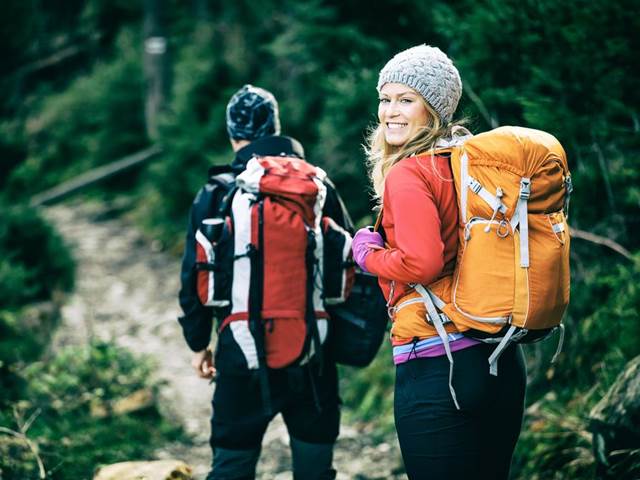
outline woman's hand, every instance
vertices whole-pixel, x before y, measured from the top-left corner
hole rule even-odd
[[[191,364],[196,371],[199,377],[206,379],[212,379],[215,377],[216,373],[212,352],[210,348],[205,348],[207,349],[201,351],[193,353]]]
[[[353,256],[355,261],[363,271],[368,272],[365,266],[366,257],[374,250],[384,248],[384,242],[382,237],[378,232],[374,232],[369,229],[371,227],[364,227],[357,231],[353,238],[352,245]]]

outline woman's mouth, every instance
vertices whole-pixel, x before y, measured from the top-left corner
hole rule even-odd
[[[400,129],[405,127],[409,124],[405,123],[393,122],[387,122],[386,125],[388,129]]]

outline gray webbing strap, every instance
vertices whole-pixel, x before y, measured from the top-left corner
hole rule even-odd
[[[435,320],[441,321],[439,313],[427,289],[423,286],[419,284],[415,284],[415,290],[422,296],[422,300],[426,307],[428,316],[431,321],[435,323]]]
[[[503,352],[508,346],[515,331],[517,327],[512,325],[507,332],[488,359],[490,367],[490,374],[496,376],[498,375],[498,367],[497,363],[499,358]]]
[[[564,341],[565,329],[564,325],[561,322],[558,326],[559,330],[560,329],[558,345],[555,353],[553,357],[552,358],[551,363],[555,363],[556,360],[560,353],[561,353]]]
[[[527,204],[531,190],[530,179],[524,177],[521,179],[520,190],[520,194],[518,202],[518,206],[520,237],[520,245],[521,267],[528,268],[529,264],[528,223]]]
[[[455,390],[453,386],[453,371],[454,361],[450,347],[448,335],[445,329],[443,320],[437,310],[431,297],[430,292],[421,285],[417,284],[415,287],[416,291],[422,296],[428,313],[428,316],[442,341],[449,363],[449,388],[454,404],[459,411],[460,409]]]
[[[460,215],[462,219],[463,223],[467,224],[467,202],[468,190],[466,187],[468,184],[468,158],[467,154],[464,150],[460,160]]]
[[[511,221],[511,226],[514,230],[519,224],[520,238],[520,266],[524,268],[529,268],[529,253],[528,230],[528,209],[527,205],[531,190],[531,183],[529,178],[521,177],[519,196],[516,206],[515,213]]]
[[[492,209],[496,212],[506,213],[507,209],[500,199],[501,195],[494,195],[490,193],[487,189],[483,187],[481,183],[473,177],[469,176],[468,179],[468,188],[483,199]],[[501,192],[500,188],[497,192]]]
[[[426,289],[429,296],[437,308],[441,311],[445,307],[446,303],[436,295],[429,289]],[[450,321],[447,316],[447,321],[443,322],[446,323]]]

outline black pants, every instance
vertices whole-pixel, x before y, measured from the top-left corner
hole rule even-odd
[[[214,452],[213,468],[208,478],[219,479],[253,478],[262,440],[269,423],[277,413],[281,413],[290,435],[295,479],[325,479],[334,478],[336,472],[331,468],[333,445],[339,433],[340,414],[336,365],[327,360],[320,376],[317,368],[308,366],[268,371],[273,412],[265,413],[258,376],[243,376],[219,375],[214,393],[210,443]]]
[[[494,345],[480,344],[454,353],[454,368],[453,383],[461,410],[456,409],[448,387],[449,363],[446,356],[413,359],[397,367],[394,404],[395,422],[402,454],[408,476],[411,480],[476,480],[508,480],[511,458],[521,429],[526,386],[526,369],[521,347],[514,345],[507,348],[499,359],[498,376],[490,376],[488,360]]]

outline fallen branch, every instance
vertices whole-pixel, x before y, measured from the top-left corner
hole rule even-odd
[[[132,167],[142,163],[157,155],[162,151],[159,146],[155,145],[144,150],[92,170],[60,184],[50,189],[33,196],[30,202],[31,206],[37,206],[50,204],[80,190],[127,170]]]
[[[82,40],[82,43],[78,43],[66,46],[52,53],[45,57],[34,60],[26,64],[21,66],[14,71],[11,75],[22,76],[27,75],[63,62],[91,48],[102,37],[102,33],[94,33],[89,37]]]
[[[613,250],[631,261],[634,261],[633,256],[628,250],[618,243],[611,239],[582,230],[570,227],[570,231],[571,237],[591,242],[596,244],[605,246]]]

